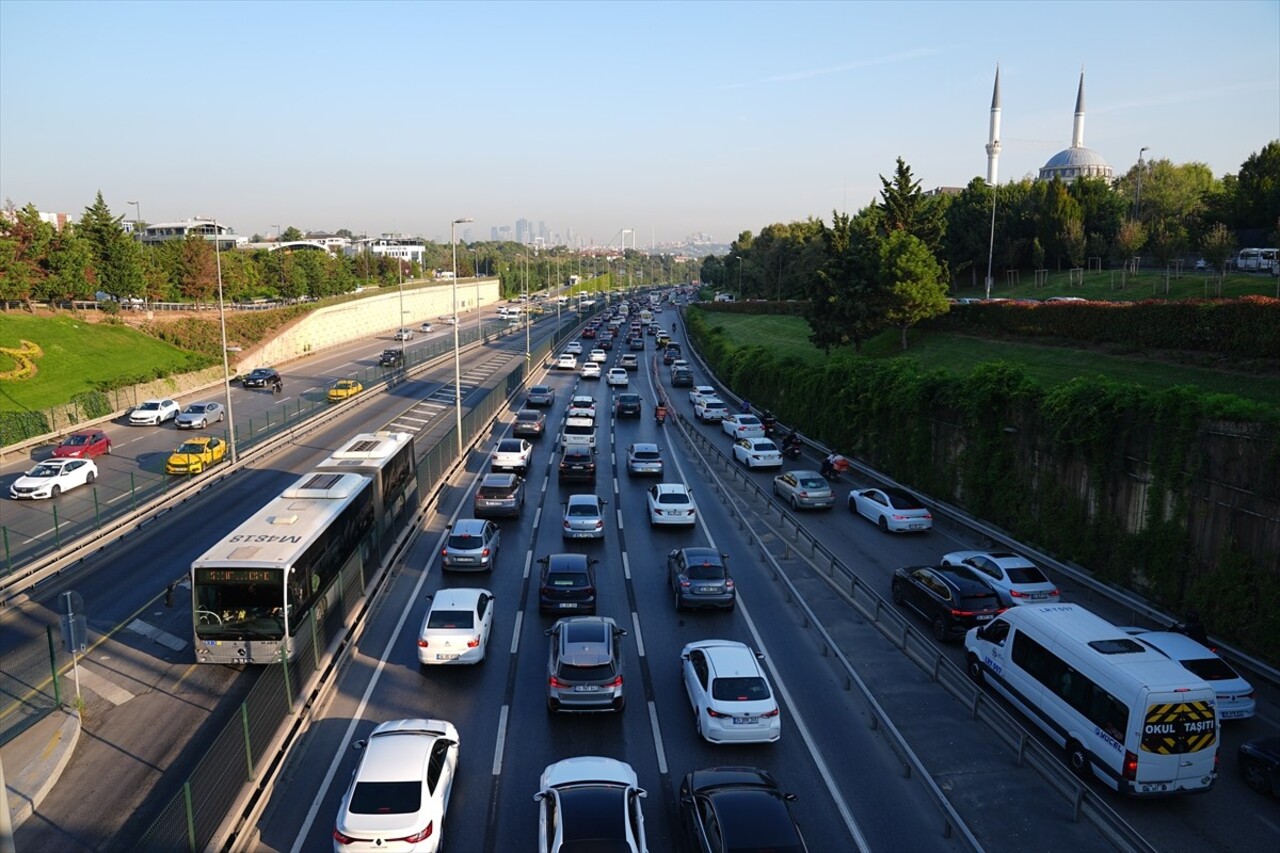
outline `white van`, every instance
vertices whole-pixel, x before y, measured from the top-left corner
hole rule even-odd
[[[1082,777],[1093,776],[1122,793],[1137,796],[1160,796],[1209,790],[1216,780],[1219,720],[1214,689],[1180,666],[1079,605],[1058,604],[1016,606],[986,625],[969,630],[965,638],[970,677],[1000,693],[1065,750],[1067,764]]]
[[[576,444],[588,446],[592,448],[596,448],[596,430],[595,419],[588,417],[567,417],[561,436],[562,447]]]

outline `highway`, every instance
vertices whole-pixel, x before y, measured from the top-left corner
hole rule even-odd
[[[963,850],[958,837],[944,838],[939,814],[878,731],[760,553],[759,537],[777,537],[764,520],[745,530],[727,510],[723,461],[708,463],[702,444],[680,437],[680,429],[699,430],[728,450],[717,426],[608,419],[611,392],[604,384],[561,373],[549,379],[559,392],[548,424],[559,423],[572,388],[587,388],[601,403],[597,489],[612,513],[604,541],[563,543],[558,510],[563,496],[586,488],[556,483],[551,436],[537,443],[524,515],[503,525],[503,553],[493,575],[443,575],[435,557],[448,519],[468,513],[471,480],[483,468],[479,453],[402,557],[327,705],[292,755],[248,849],[327,850],[339,799],[359,755],[350,745],[387,718],[431,716],[452,720],[461,732],[461,766],[445,828],[447,851],[530,849],[535,843],[537,778],[547,763],[572,755],[604,754],[631,762],[649,795],[644,805],[651,851],[680,849],[675,792],[684,773],[697,767],[743,763],[769,769],[798,797],[795,812],[812,850]],[[201,752],[201,742],[233,711],[254,673],[192,665],[190,648],[171,648],[127,627],[137,621],[189,642],[190,610],[182,595],[167,609],[160,594],[209,543],[352,433],[393,423],[409,405],[423,406],[453,380],[450,364],[349,409],[335,406],[333,422],[114,547],[71,583],[90,605],[92,633],[111,637],[91,651],[81,669],[94,674],[85,726],[91,735],[99,715],[121,739],[81,745],[63,781],[18,836],[19,849],[124,849],[144,829]],[[794,582],[987,850],[1095,850],[1109,846],[1089,824],[1072,822],[1070,805],[1002,750],[996,738],[860,616],[821,576],[794,559]],[[601,611],[630,631],[625,639],[628,704],[622,715],[550,716],[544,708],[548,618],[537,615],[535,558],[564,549],[597,556]],[[1258,720],[1223,727],[1222,779],[1206,796],[1158,802],[1109,801],[1159,850],[1258,850],[1280,846],[1272,804],[1245,789],[1233,773],[1235,744],[1278,727],[1275,696],[1260,690]],[[737,639],[762,651],[782,708],[783,739],[769,746],[711,746],[697,737],[679,674],[679,649],[692,639]],[[893,567],[936,561],[943,552],[977,544],[967,530],[944,519],[925,537],[889,537],[843,508],[850,481],[839,487],[835,511],[803,515],[803,525],[886,595]],[[496,622],[487,660],[475,668],[420,668],[413,643],[430,593],[443,586],[486,586],[496,594]],[[671,548],[706,543],[728,553],[741,598],[735,613],[676,613],[665,585],[665,556]],[[682,479],[694,489],[702,519],[694,531],[651,530],[646,523],[642,480],[631,482],[620,462],[625,445],[642,439],[662,445],[669,479]],[[307,379],[320,385],[377,352],[366,344],[318,355],[285,375],[289,388]],[[498,366],[495,351],[524,345],[522,339],[487,346],[467,357],[464,392]],[[49,590],[4,624],[33,631],[49,618]],[[650,406],[667,372],[658,366],[631,376]],[[1064,599],[1084,602],[1122,624],[1130,619],[1063,583]],[[99,805],[90,821],[79,808],[89,797]],[[773,472],[750,474],[766,490]],[[688,416],[683,388],[671,397]]]

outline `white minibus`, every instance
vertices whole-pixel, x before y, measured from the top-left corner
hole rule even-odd
[[[1079,605],[1062,603],[1018,606],[965,635],[969,676],[999,692],[1064,750],[1068,765],[1081,777],[1095,777],[1122,793],[1137,796],[1158,796],[1210,790],[1217,777],[1218,717],[1214,688],[1180,666]]]

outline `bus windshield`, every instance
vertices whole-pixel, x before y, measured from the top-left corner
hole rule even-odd
[[[284,615],[284,593],[279,580],[269,581],[215,578],[229,572],[217,570],[198,570],[195,590],[197,638],[207,640],[277,640],[283,638],[285,630]]]

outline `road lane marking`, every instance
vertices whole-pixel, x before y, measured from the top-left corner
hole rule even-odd
[[[99,675],[86,666],[80,666],[79,671],[80,684],[118,707],[136,696],[134,694]]]
[[[497,732],[492,769],[492,775],[496,776],[500,776],[505,743],[505,735],[509,710],[509,705],[504,704],[501,709]]]
[[[625,579],[629,581],[631,580],[631,574],[629,566],[629,558],[627,552],[623,551],[622,556],[624,575]]]
[[[648,701],[648,707],[650,723],[657,756],[657,759],[660,775],[668,775],[668,769],[665,758],[665,750],[658,720],[656,707],[653,701]]]
[[[529,578],[533,553],[532,551],[527,551],[525,559],[522,577],[526,580]],[[535,531],[537,528],[535,524]]]
[[[646,652],[644,646],[639,619],[638,612],[632,611],[633,628],[635,636],[635,640],[638,653],[640,657],[645,657]]]
[[[181,651],[188,645],[187,641],[162,630],[139,619],[134,618],[126,627],[127,629],[144,636],[175,651]]]
[[[516,655],[518,651],[521,626],[522,625],[523,611],[517,611],[513,631],[513,637],[510,649],[510,655]]]

